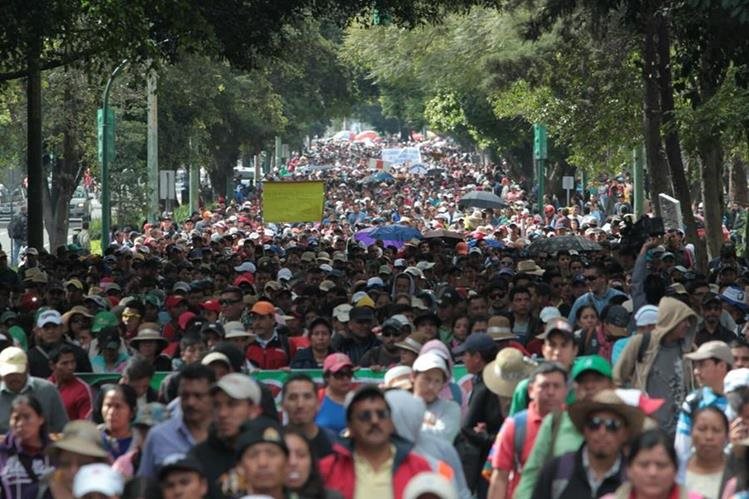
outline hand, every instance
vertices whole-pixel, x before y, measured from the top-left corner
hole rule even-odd
[[[734,448],[740,447],[737,443],[749,437],[749,428],[740,416],[734,420],[730,425],[729,437],[732,444]]]

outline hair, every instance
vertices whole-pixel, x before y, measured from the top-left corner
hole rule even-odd
[[[529,377],[529,384],[533,384],[538,376],[542,375],[546,375],[556,373],[560,373],[563,377],[566,384],[568,377],[568,371],[560,364],[556,362],[544,362],[534,369],[531,373]]]
[[[693,421],[692,430],[693,431],[695,426],[694,423],[697,419],[700,414],[707,412],[712,412],[716,414],[719,418],[723,424],[725,430],[727,435],[729,428],[729,422],[727,417],[723,411],[719,409],[715,406],[708,406],[697,409],[692,416],[692,423]]]
[[[310,376],[304,373],[294,373],[287,378],[284,382],[282,386],[282,398],[285,398],[287,388],[290,383],[295,382],[305,382],[311,384],[314,391],[316,387],[315,382]]]
[[[660,429],[651,429],[642,433],[631,441],[630,444],[628,459],[628,463],[630,466],[641,451],[653,449],[659,446],[664,448],[671,462],[675,469],[679,468],[678,460],[675,449],[673,445],[673,439]]]
[[[196,345],[201,344],[205,345],[205,341],[200,332],[198,331],[192,331],[188,330],[182,337],[180,340],[180,351],[185,349]]]
[[[212,385],[215,381],[215,376],[214,372],[211,368],[200,363],[195,363],[186,365],[179,374],[181,380],[189,380],[193,381],[200,380],[204,380]]]
[[[120,394],[131,411],[130,421],[133,421],[137,414],[137,394],[134,388],[126,384],[106,384],[102,386],[96,406],[96,413],[101,415],[104,400],[107,394],[108,393],[114,391]]]
[[[321,324],[325,326],[332,335],[332,333],[333,329],[331,324],[326,318],[322,317],[317,317],[311,321],[309,325],[308,330],[311,332],[313,328]]]
[[[242,372],[242,368],[244,367],[245,358],[245,354],[238,346],[231,342],[227,341],[220,341],[213,346],[210,352],[218,352],[224,354],[230,361],[232,371],[237,373]]]
[[[125,485],[120,499],[160,499],[163,497],[159,483],[153,478],[140,476],[136,476],[128,480]]]
[[[509,297],[510,301],[513,301],[516,295],[524,293],[525,294],[531,295],[529,288],[522,286],[518,286],[512,288],[509,293]]]
[[[43,408],[39,400],[35,396],[22,394],[16,396],[12,401],[10,405],[10,413],[20,406],[23,405],[29,406],[37,415],[44,419],[44,422],[39,430],[39,435],[44,442],[48,438],[47,423]]]
[[[592,269],[596,271],[599,276],[608,277],[609,275],[609,270],[604,263],[600,262],[593,262],[587,266],[588,269]]]
[[[580,319],[584,310],[588,309],[592,309],[595,313],[599,320],[600,320],[600,315],[594,305],[585,303],[586,304],[578,308],[576,312],[575,320],[576,324]]]
[[[284,429],[284,436],[294,435],[300,438],[304,443],[310,455],[310,472],[307,480],[299,490],[294,491],[301,497],[312,499],[325,499],[327,495],[325,487],[317,465],[319,457],[315,453],[308,438],[300,431],[288,427]]]
[[[71,345],[64,343],[51,351],[49,355],[49,361],[52,363],[56,363],[61,359],[62,355],[71,354],[75,356],[76,351]]]
[[[155,373],[155,369],[152,363],[143,357],[136,355],[129,360],[123,372],[123,376],[127,378],[129,381],[140,380],[146,378],[152,378]]]
[[[731,341],[729,345],[730,348],[749,348],[749,342],[742,338],[737,337],[737,338]]]

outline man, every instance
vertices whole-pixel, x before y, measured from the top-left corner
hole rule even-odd
[[[437,314],[430,312],[423,312],[414,319],[414,324],[415,332],[420,333],[427,337],[430,340],[436,339],[441,322]]]
[[[729,345],[719,341],[709,341],[701,345],[696,351],[685,356],[688,359],[692,361],[694,376],[701,387],[688,395],[681,406],[677,421],[676,436],[674,444],[679,458],[681,477],[685,477],[687,462],[691,454],[692,442],[691,436],[692,430],[692,418],[696,411],[705,407],[714,406],[727,413],[728,403],[724,388],[724,378],[731,369],[734,362]]]
[[[28,352],[30,375],[47,379],[51,374],[51,368],[49,362],[49,356],[52,351],[63,345],[69,346],[74,352],[76,360],[75,372],[91,372],[92,368],[87,353],[77,345],[64,340],[63,335],[61,314],[56,310],[46,310],[40,313],[36,321],[36,327],[39,331],[37,335],[37,345]]]
[[[241,433],[242,425],[261,416],[261,390],[257,382],[244,374],[232,373],[223,377],[215,383],[211,389],[213,404],[214,421],[207,439],[193,448],[188,454],[202,464],[209,487],[208,497],[217,499],[224,498],[218,483],[222,475],[233,467],[236,462],[236,442]]]
[[[28,228],[27,211],[27,207],[23,204],[17,213],[12,219],[7,228],[9,237],[11,238],[11,266],[17,266],[20,249],[22,246],[26,245]]]
[[[244,302],[242,290],[234,285],[226,288],[222,291],[219,299],[219,303],[221,307],[221,312],[219,316],[219,321],[223,324],[232,321],[239,321],[243,323],[246,329],[250,328],[252,321]]]
[[[532,306],[531,301],[531,292],[527,287],[515,286],[510,292],[510,316],[512,331],[519,338],[518,341],[525,345],[533,338],[540,326],[540,319],[532,316],[531,313]]]
[[[545,417],[541,425],[530,455],[524,465],[520,482],[515,492],[515,499],[525,499],[531,497],[542,467],[550,459],[578,449],[583,440],[583,436],[574,425],[567,411],[551,413]],[[576,401],[590,400],[604,390],[613,389],[612,370],[610,363],[598,355],[577,357],[570,374],[573,384]]]
[[[736,369],[745,368],[749,368],[749,344],[743,338],[739,338],[732,341],[729,345],[731,349],[731,353],[734,360],[733,368]]]
[[[675,298],[663,297],[658,305],[658,318],[655,328],[648,334],[634,335],[627,344],[614,367],[614,381],[617,386],[627,386],[644,391],[654,398],[660,398],[667,402],[653,415],[659,426],[671,436],[675,436],[677,418],[680,405],[693,386],[689,367],[683,359],[684,354],[690,350],[697,319],[695,312],[687,305]]]
[[[246,358],[256,367],[260,369],[276,369],[287,367],[290,361],[288,337],[276,329],[275,308],[270,302],[262,300],[255,303],[250,311],[252,322],[252,328],[256,340],[246,349]]]
[[[246,482],[246,488],[255,496],[269,497],[273,499],[284,499],[288,497],[285,485],[289,463],[289,450],[282,435],[282,430],[276,421],[261,419],[249,423],[240,437],[237,446],[239,461],[237,467],[241,469],[241,474]]]
[[[202,468],[201,463],[183,454],[173,454],[166,458],[159,470],[158,477],[163,499],[202,499],[206,496],[208,489],[208,483]]]
[[[621,400],[613,390],[604,390],[589,400],[584,400],[573,403],[569,410],[570,417],[578,431],[583,435],[584,442],[579,449],[556,458],[546,464],[541,472],[532,496],[533,499],[543,499],[552,497],[558,499],[599,498],[607,494],[613,494],[622,483],[626,481],[624,448],[629,437],[639,434],[643,426],[644,414],[639,408],[633,407]]]
[[[730,343],[737,338],[735,333],[721,325],[720,320],[722,312],[722,302],[717,294],[708,292],[703,297],[701,310],[703,319],[702,327],[697,333],[695,339],[695,346],[699,346],[709,341],[721,341],[726,343]]]
[[[320,465],[321,475],[327,487],[336,490],[345,497],[373,497],[402,499],[404,490],[409,480],[415,475],[421,472],[432,471],[429,463],[422,457],[412,452],[410,444],[398,438],[393,438],[394,428],[389,406],[382,391],[372,385],[364,385],[347,398],[346,415],[349,437],[334,445],[332,454],[321,460]]]
[[[17,347],[6,347],[0,354],[0,376],[3,380],[0,384],[0,433],[5,434],[9,429],[9,421],[12,401],[19,395],[32,395],[40,401],[45,418],[45,422],[49,431],[53,433],[62,432],[63,428],[68,421],[66,410],[56,386],[47,380],[35,377],[29,375],[28,366],[28,358],[25,352]]]
[[[491,337],[484,333],[475,333],[468,336],[465,342],[454,350],[454,354],[460,357],[468,373],[473,375],[471,391],[468,400],[468,407],[463,418],[457,444],[467,481],[478,497],[486,497],[486,481],[481,478],[481,470],[504,419],[501,408],[499,397],[487,388],[483,380],[483,371],[486,365],[495,359],[498,349]]]
[[[529,456],[544,417],[548,414],[562,409],[566,393],[567,371],[560,363],[550,362],[541,365],[534,370],[529,379],[528,390],[531,401],[527,409],[505,419],[496,440],[496,451],[492,458],[492,471],[488,496],[492,499],[509,499],[513,497],[515,489],[520,479],[523,466]]]
[[[372,308],[357,306],[352,309],[349,313],[349,338],[341,338],[338,350],[347,355],[356,366],[368,350],[379,346],[380,342],[372,332],[372,328],[374,320],[374,313]]]
[[[286,415],[288,427],[300,432],[306,436],[316,457],[320,459],[332,453],[332,447],[335,437],[332,433],[322,428],[316,424],[315,420],[320,404],[317,394],[316,386],[312,378],[305,374],[297,373],[290,376],[284,383],[282,389],[282,407]]]
[[[569,320],[575,322],[577,315],[577,310],[582,306],[588,304],[592,304],[598,312],[599,316],[602,315],[603,310],[613,297],[625,295],[620,291],[609,287],[608,275],[608,271],[604,265],[600,263],[594,263],[584,270],[584,276],[588,282],[589,292],[583,294],[577,298],[571,308],[568,316]]]
[[[11,289],[16,289],[20,287],[20,281],[18,276],[16,272],[11,269],[8,265],[8,260],[7,253],[0,248],[0,284],[7,286]]]
[[[213,401],[210,395],[210,390],[215,380],[213,371],[209,367],[198,363],[186,365],[180,374],[178,390],[180,413],[151,429],[145,442],[138,472],[139,476],[155,476],[157,468],[162,464],[167,456],[174,454],[186,454],[196,445],[204,441],[208,436],[210,424],[212,420]]]
[[[382,325],[379,337],[381,345],[370,350],[360,359],[359,364],[362,367],[368,367],[374,369],[385,369],[397,364],[400,360],[400,354],[396,343],[402,340],[405,336],[401,329],[402,325],[400,321],[394,318],[388,318]]]
[[[52,373],[48,380],[56,386],[64,405],[69,421],[91,419],[93,397],[89,385],[74,375],[76,363],[75,352],[69,345],[63,344],[48,355]]]

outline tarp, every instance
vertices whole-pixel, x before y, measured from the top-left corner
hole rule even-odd
[[[322,220],[325,191],[325,183],[320,181],[302,181],[298,182],[264,182],[262,200],[264,222],[277,223],[318,222]]]

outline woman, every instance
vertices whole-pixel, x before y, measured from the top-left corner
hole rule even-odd
[[[696,493],[690,493],[676,483],[676,479],[678,471],[678,461],[672,440],[665,433],[658,429],[653,429],[645,432],[634,439],[630,445],[627,467],[628,482],[620,486],[615,493],[604,496],[604,499],[696,499],[702,497]]]
[[[311,322],[309,328],[310,347],[298,350],[290,366],[293,369],[321,369],[327,356],[333,353],[331,346],[332,328],[331,324],[324,318],[318,317]]]
[[[137,395],[134,389],[128,385],[120,384],[109,384],[102,387],[101,406],[101,415],[103,423],[100,427],[105,446],[110,457],[113,461],[128,452],[133,441],[132,421],[137,413]]]
[[[122,351],[122,341],[116,327],[109,326],[103,329],[96,335],[98,354],[91,358],[91,362],[92,368],[95,373],[122,373],[126,366],[128,359],[128,355]]]
[[[422,426],[422,430],[452,443],[460,430],[461,409],[459,404],[453,401],[440,398],[440,393],[451,378],[447,363],[443,357],[432,351],[432,352],[423,353],[417,358],[412,367],[413,393],[424,401],[427,406]]]
[[[453,323],[451,339],[449,345],[451,351],[461,345],[465,340],[468,335],[469,329],[469,317],[463,314],[462,316],[456,317]]]
[[[18,395],[11,403],[11,409],[9,423],[9,431],[0,447],[0,497],[11,499],[33,499],[39,497],[50,498],[53,496],[48,493],[38,496],[40,479],[53,468],[47,455],[45,449],[49,442],[42,407],[38,400],[30,395]]]
[[[726,467],[727,458],[724,449],[728,441],[728,433],[729,427],[728,420],[724,413],[716,407],[710,406],[697,410],[693,417],[692,436],[692,443],[694,451],[687,464],[685,486],[688,491],[697,493],[707,498],[715,498],[719,497]]]
[[[161,336],[159,324],[153,323],[143,323],[139,328],[137,335],[130,340],[130,346],[133,351],[136,352],[146,359],[154,366],[154,370],[158,372],[171,370],[171,360],[167,357],[161,354],[163,350],[168,344],[167,340]]]
[[[317,460],[313,453],[308,439],[300,432],[287,428],[284,432],[284,439],[289,451],[288,472],[285,484],[288,489],[297,494],[303,499],[332,499],[342,497],[336,492],[325,488],[316,465]]]
[[[139,466],[143,448],[148,433],[153,426],[162,422],[168,418],[169,414],[166,406],[157,402],[152,402],[147,404],[137,412],[137,416],[133,423],[134,435],[133,441],[130,446],[130,450],[115,461],[112,466],[116,470],[126,478],[130,478],[134,476]]]
[[[347,426],[344,404],[346,396],[352,388],[353,364],[348,356],[342,353],[334,353],[326,357],[323,368],[323,377],[325,385],[324,392],[315,421],[317,425],[338,434]]]
[[[603,334],[599,315],[596,308],[591,304],[587,304],[579,307],[575,318],[578,329],[574,333],[576,342],[579,346],[579,355],[589,355],[598,354],[598,336]]]
[[[90,347],[92,339],[91,326],[93,316],[85,306],[79,305],[72,308],[62,315],[64,333],[90,354]]]

